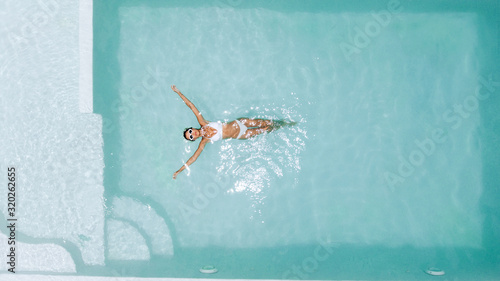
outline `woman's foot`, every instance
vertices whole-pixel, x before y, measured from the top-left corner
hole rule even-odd
[[[273,131],[278,129],[282,127],[286,127],[293,126],[299,123],[294,121],[288,122],[284,120],[274,120],[273,122],[272,120],[271,130]]]

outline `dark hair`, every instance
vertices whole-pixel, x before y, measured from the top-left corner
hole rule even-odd
[[[188,138],[186,138],[186,132],[191,129],[195,129],[192,127],[188,127],[190,128],[186,128],[183,133],[183,136],[186,140],[190,141],[194,141],[194,139],[192,140]]]

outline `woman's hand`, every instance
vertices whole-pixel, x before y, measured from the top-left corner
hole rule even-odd
[[[175,172],[173,175],[173,180],[174,178],[174,181],[179,173],[179,171]]]
[[[179,91],[175,85],[172,85],[171,88],[174,92],[178,93]]]

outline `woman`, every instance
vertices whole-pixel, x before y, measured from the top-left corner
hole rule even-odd
[[[192,127],[185,130],[183,134],[184,138],[191,141],[194,141],[201,137],[201,141],[193,156],[177,171],[173,174],[173,179],[176,179],[177,175],[190,165],[195,162],[207,143],[229,138],[240,139],[246,139],[265,132],[270,132],[272,129],[277,127],[273,121],[261,119],[255,119],[241,118],[228,123],[214,122],[209,122],[203,118],[201,114],[191,101],[190,101],[177,89],[175,85],[170,86],[173,91],[177,93],[186,104],[194,113],[201,127],[198,130]]]

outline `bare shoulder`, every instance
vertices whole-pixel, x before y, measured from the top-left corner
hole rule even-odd
[[[200,142],[199,148],[200,147],[204,147],[209,141],[210,143],[210,139],[203,137],[201,141]]]
[[[209,122],[210,121],[208,121],[203,118],[202,117],[202,121],[201,119],[199,123],[201,125],[199,126],[203,126],[202,127],[207,125]]]

